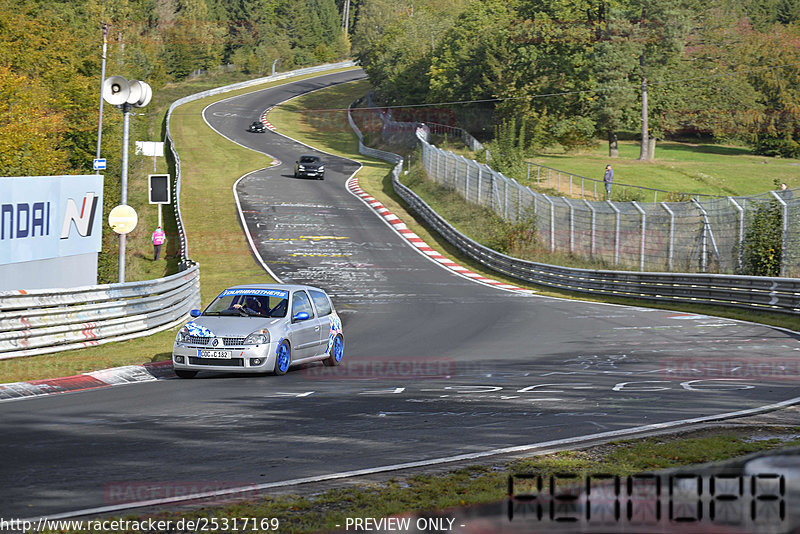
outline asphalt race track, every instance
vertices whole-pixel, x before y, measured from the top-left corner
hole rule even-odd
[[[264,484],[461,455],[480,455],[489,451],[752,409],[798,397],[798,336],[778,329],[707,316],[554,299],[484,286],[447,271],[410,246],[369,207],[344,187],[359,165],[324,153],[326,180],[294,179],[291,172],[298,155],[313,151],[275,133],[251,134],[245,128],[269,107],[301,93],[363,76],[358,70],[288,84],[216,103],[204,111],[205,120],[225,137],[278,158],[283,164],[248,175],[237,185],[242,211],[260,256],[281,281],[316,284],[329,291],[343,318],[346,342],[345,363],[334,371],[318,366],[295,370],[282,377],[202,374],[193,380],[167,380],[10,402],[0,402],[1,517],[36,517],[166,496],[186,487]]]

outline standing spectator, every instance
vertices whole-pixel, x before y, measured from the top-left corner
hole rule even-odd
[[[789,201],[793,198],[793,193],[788,187],[786,183],[781,183],[780,188],[780,193],[784,200],[788,202]]]
[[[154,247],[154,261],[158,260],[159,258],[162,246],[166,240],[165,233],[160,225],[155,230],[152,235],[152,240]]]
[[[610,197],[611,186],[613,181],[614,172],[611,165],[609,163],[606,167],[603,179],[607,195],[607,198],[611,198]]]

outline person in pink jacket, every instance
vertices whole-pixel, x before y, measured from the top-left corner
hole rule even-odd
[[[165,233],[160,225],[155,230],[152,235],[152,240],[154,247],[154,261],[158,260],[159,258],[162,246],[166,240]]]

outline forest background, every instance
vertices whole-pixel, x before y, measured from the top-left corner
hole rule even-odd
[[[16,176],[90,173],[96,149],[103,23],[108,27],[107,73],[147,81],[156,92],[194,77],[226,73],[231,80],[268,75],[275,64],[279,71],[355,57],[367,72],[379,103],[394,106],[395,117],[463,126],[482,140],[497,138],[493,164],[500,171],[530,151],[555,146],[569,151],[608,141],[609,156],[615,157],[619,139],[637,139],[641,144],[640,159],[652,159],[657,140],[689,137],[705,142],[736,142],[766,156],[800,157],[800,0],[368,0],[0,0],[0,176]],[[107,177],[120,175],[121,114],[105,111],[103,153],[108,159]],[[146,107],[132,119],[133,141],[138,130],[159,137]],[[119,202],[118,184],[107,178],[104,213]]]

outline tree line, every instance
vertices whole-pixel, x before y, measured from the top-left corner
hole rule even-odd
[[[617,139],[625,134],[641,140],[641,159],[651,159],[656,141],[671,136],[686,135],[751,143],[758,153],[800,158],[800,0],[479,0],[363,0],[352,36],[353,49],[384,102],[389,105],[428,104],[435,108],[452,110],[473,132],[484,128],[486,137],[495,134],[494,125],[527,148],[558,144],[569,148],[593,143],[598,137],[608,140],[610,157],[616,156]]]
[[[103,35],[103,23],[108,27],[107,73],[147,81],[156,92],[167,84],[181,81],[195,73],[224,65],[250,76],[269,74],[274,64],[279,71],[348,58],[350,42],[342,31],[341,6],[334,0],[0,0],[0,123],[0,176],[48,175],[90,172],[96,150]],[[109,142],[109,154],[119,152],[120,113],[105,113],[103,143]],[[119,163],[109,160],[109,172]]]
[[[649,158],[658,139],[680,134],[746,141],[767,155],[800,156],[800,0],[368,0],[0,0],[0,176],[88,172],[95,153],[103,22],[108,24],[107,72],[146,81],[156,90],[171,82],[180,82],[194,73],[224,65],[249,76],[268,74],[276,63],[279,70],[344,59],[353,51],[384,103],[395,105],[427,104],[416,115],[434,122],[460,122],[473,132],[490,138],[499,130],[524,149],[556,143],[568,148],[607,138],[612,157],[619,135],[643,138],[641,157]],[[119,114],[105,113],[106,138],[118,143]]]

